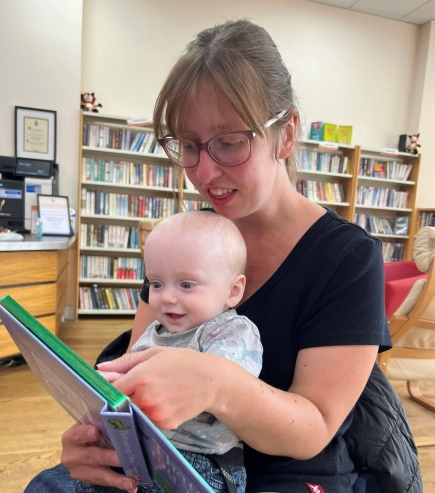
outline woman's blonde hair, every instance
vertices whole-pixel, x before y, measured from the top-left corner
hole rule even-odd
[[[201,84],[206,84],[212,88],[218,96],[223,95],[229,100],[242,120],[254,131],[260,135],[264,135],[263,123],[283,112],[287,115],[297,111],[295,98],[289,73],[274,42],[265,29],[247,20],[232,21],[204,30],[190,43],[169,74],[156,101],[153,118],[156,137],[160,138],[167,134],[178,136],[182,135],[187,114],[197,91]],[[284,116],[269,129],[277,135],[287,120]],[[293,170],[293,163],[288,159],[289,172]]]

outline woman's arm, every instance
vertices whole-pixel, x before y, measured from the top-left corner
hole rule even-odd
[[[252,447],[266,454],[289,456],[300,460],[308,459],[316,455],[328,444],[355,404],[362,392],[372,370],[377,354],[378,346],[333,346],[307,349],[300,351],[297,360],[293,383],[287,392],[275,389],[264,383],[251,378],[238,376],[237,381],[233,371],[227,371],[224,375],[227,381],[226,390],[217,388],[219,397],[210,411]]]
[[[213,414],[253,448],[267,454],[288,456],[298,459],[307,459],[319,453],[330,441],[356,402],[368,379],[377,355],[378,346],[334,346],[307,349],[300,351],[292,385],[288,391],[282,391],[269,386],[235,364],[221,357],[185,349],[156,347],[141,353],[127,354],[117,360],[98,366],[105,371],[115,371],[125,374],[114,383],[122,392],[130,396],[159,427],[172,429],[203,411],[207,411]]]

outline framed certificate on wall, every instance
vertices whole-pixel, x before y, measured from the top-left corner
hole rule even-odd
[[[38,215],[42,223],[42,229],[43,235],[68,236],[72,236],[69,207],[69,201],[67,196],[60,196],[37,194],[38,211]]]
[[[56,161],[56,111],[46,110],[15,106],[15,155],[19,158],[26,158],[44,160],[52,162]]]

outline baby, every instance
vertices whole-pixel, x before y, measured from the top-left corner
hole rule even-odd
[[[246,317],[237,315],[235,308],[242,298],[245,286],[246,246],[240,232],[230,220],[209,211],[195,211],[175,214],[159,223],[149,234],[144,247],[144,258],[146,274],[149,284],[149,303],[156,319],[133,346],[131,351],[141,351],[157,345],[188,348],[221,356],[232,360],[257,377],[260,373],[262,362],[262,348],[257,327]],[[174,430],[161,430],[164,434],[216,491],[227,491],[225,477],[217,466],[230,450],[239,445],[239,438],[211,414],[204,412],[195,418],[184,423]],[[235,465],[230,458],[229,467],[237,493],[245,492],[246,473],[242,465]],[[152,487],[146,491],[161,491]]]

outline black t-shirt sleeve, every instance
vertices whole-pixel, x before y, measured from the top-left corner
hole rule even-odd
[[[145,277],[144,282],[142,288],[141,287],[140,297],[144,302],[148,303],[149,297],[149,290],[148,281]]]
[[[300,348],[337,345],[380,345],[380,352],[389,349],[391,344],[384,304],[384,270],[381,243],[375,239],[368,237],[348,252],[337,262],[332,262],[330,270],[326,265],[324,275],[325,281],[311,307],[307,307],[306,317],[302,317],[299,333]]]

